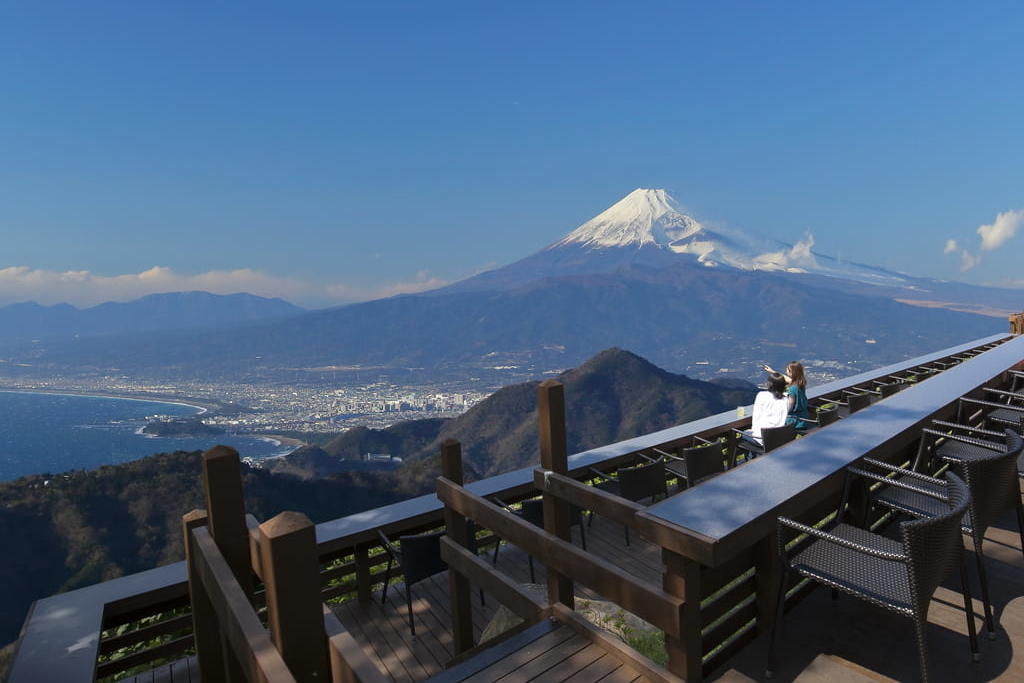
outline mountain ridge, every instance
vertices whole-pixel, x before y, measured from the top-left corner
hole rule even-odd
[[[343,369],[381,368],[394,376],[417,367],[437,380],[456,374],[492,372],[498,366],[514,366],[526,372],[557,371],[579,364],[606,347],[623,346],[672,371],[704,376],[708,369],[731,368],[755,377],[764,348],[790,344],[808,361],[838,362],[837,372],[852,373],[1005,330],[1005,320],[977,315],[976,311],[1021,310],[1024,291],[961,286],[900,276],[867,266],[862,281],[833,276],[831,265],[819,272],[780,267],[788,257],[826,260],[810,251],[810,242],[793,246],[764,242],[734,230],[716,229],[713,233],[678,210],[678,203],[665,191],[640,189],[544,249],[511,264],[435,290],[302,313],[280,321],[250,321],[198,331],[175,330],[130,337],[111,335],[24,346],[7,353],[9,373],[64,373],[69,368],[102,375],[115,371],[153,377],[268,378],[280,381],[284,376],[315,378],[319,368]],[[691,238],[714,247],[697,254],[687,245],[671,244]],[[732,267],[722,257],[729,244],[745,268]],[[593,247],[604,230],[611,246]],[[943,310],[957,307],[972,313]]]
[[[279,298],[267,298],[245,293],[219,295],[201,291],[152,294],[127,302],[109,302],[81,309],[67,304],[43,305],[33,302],[26,302],[0,307],[0,342],[64,338],[187,329],[285,317],[302,313],[306,310]]]

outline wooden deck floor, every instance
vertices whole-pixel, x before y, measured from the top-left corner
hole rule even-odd
[[[374,604],[348,602],[333,608],[341,621],[381,670],[395,683],[419,683],[443,672],[454,656],[450,627],[451,621],[447,572],[417,583],[412,590],[416,637],[411,637],[403,588],[399,586],[389,589],[387,604],[381,607],[378,590]],[[543,668],[543,681],[624,681],[641,680],[638,674],[564,627],[529,645],[519,657],[513,681],[529,681],[534,667],[523,669],[524,663],[534,656],[559,665],[557,669]],[[616,563],[626,572],[659,585],[661,581],[660,549],[632,535],[628,553],[622,526],[597,517],[587,531],[588,552]],[[495,568],[523,585],[531,583],[527,556],[516,547],[502,545]],[[475,640],[479,641],[480,635],[496,613],[497,606],[492,598],[482,606],[474,586],[473,599]],[[545,580],[544,566],[535,562],[535,582],[543,585]],[[577,596],[584,599],[601,600],[599,596],[579,586]],[[465,679],[479,681],[499,680],[497,671],[491,671],[488,676]],[[579,528],[573,528],[574,543],[580,545]]]

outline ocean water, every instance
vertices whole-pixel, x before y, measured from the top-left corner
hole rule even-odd
[[[289,452],[290,448],[273,441],[257,437],[226,434],[197,438],[175,437],[151,437],[138,433],[151,416],[188,416],[202,412],[198,407],[179,404],[88,396],[10,392],[0,392],[0,481],[9,481],[28,474],[59,473],[74,469],[93,469],[103,465],[127,462],[161,452],[204,450],[220,443],[236,448],[241,456],[259,459]]]

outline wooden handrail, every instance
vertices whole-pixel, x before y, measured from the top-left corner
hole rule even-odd
[[[536,468],[534,472],[534,483],[542,490],[581,508],[595,512],[614,522],[635,528],[635,514],[645,509],[645,506],[578,481],[570,477]]]
[[[441,477],[437,483],[437,493],[440,500],[461,514],[488,528],[546,564],[551,569],[572,578],[672,636],[680,634],[680,617],[683,601],[654,586],[627,576],[623,576],[616,566],[506,512],[471,492]]]

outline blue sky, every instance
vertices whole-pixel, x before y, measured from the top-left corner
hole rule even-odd
[[[667,188],[699,220],[733,226],[792,243],[812,234],[818,252],[919,275],[1023,287],[1024,229],[1023,3],[863,2],[445,2],[53,2],[39,0],[0,9],[0,304],[29,300],[90,305],[165,290],[247,291],[319,307],[440,285],[524,257],[555,241],[638,187]]]

